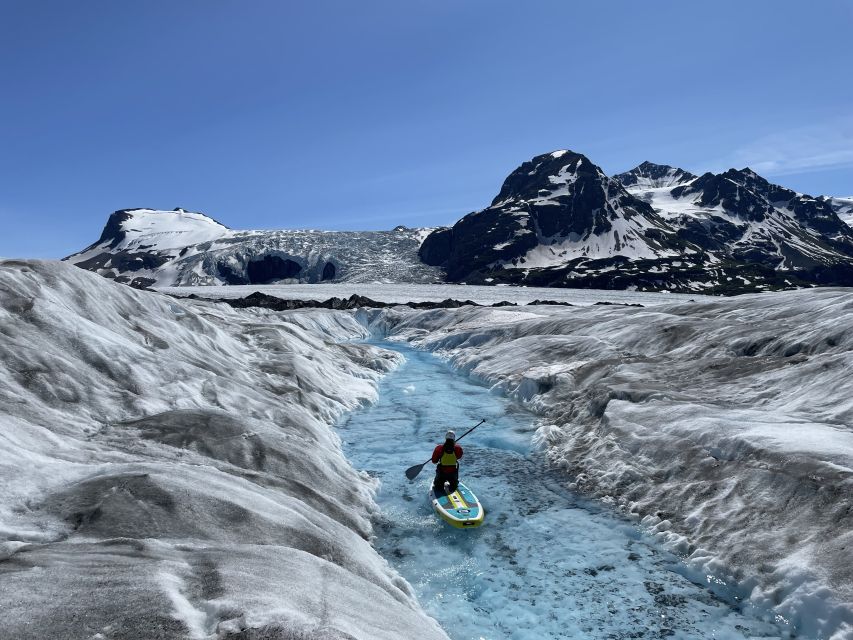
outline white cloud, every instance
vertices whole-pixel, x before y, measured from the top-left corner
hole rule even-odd
[[[761,174],[774,176],[836,168],[853,167],[853,116],[825,121],[821,123],[780,132],[761,137],[735,151],[726,165],[738,167],[748,166]]]

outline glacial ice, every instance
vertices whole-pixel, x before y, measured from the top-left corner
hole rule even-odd
[[[389,309],[357,312],[375,332],[437,353],[459,370],[514,399],[544,419],[537,437],[549,462],[571,476],[573,486],[591,496],[605,499],[642,521],[660,542],[684,557],[697,576],[744,586],[755,606],[772,609],[804,637],[843,639],[853,636],[853,396],[848,392],[853,360],[853,294],[843,289],[818,289],[725,299],[706,298],[646,308],[606,307],[525,307],[526,316],[501,309],[472,308],[420,311]]]
[[[405,354],[406,362],[381,382],[378,402],[370,408],[345,415],[339,427],[348,459],[381,482],[377,498],[381,510],[376,527],[376,547],[412,585],[426,611],[438,619],[453,640],[553,640],[559,638],[715,638],[722,640],[789,637],[790,629],[773,621],[772,613],[754,608],[735,587],[715,590],[729,602],[722,601],[705,586],[691,583],[687,566],[607,505],[584,498],[567,488],[563,471],[549,468],[530,442],[537,423],[535,416],[454,371],[432,355],[390,343]],[[434,472],[430,464],[413,483],[405,479],[402,468],[426,459],[449,426],[461,432],[482,418],[488,421],[462,441],[461,477],[476,493],[486,509],[486,520],[480,529],[460,531],[450,528],[434,515],[426,496]]]
[[[400,470],[423,459],[420,447],[432,444],[434,408],[419,395],[430,378],[390,381],[379,398],[375,389],[381,377],[401,363],[398,355],[360,342],[370,332],[432,352],[491,391],[499,430],[471,435],[468,463],[481,498],[499,494],[504,473],[518,464],[549,487],[548,509],[531,515],[535,534],[586,521],[585,534],[606,541],[601,565],[578,536],[548,544],[563,564],[544,566],[513,541],[496,541],[489,526],[475,533],[498,550],[505,544],[534,576],[564,569],[601,604],[619,601],[609,622],[584,608],[564,619],[565,631],[583,635],[641,620],[672,593],[682,637],[715,623],[713,637],[724,637],[739,625],[760,638],[776,631],[749,613],[769,611],[799,637],[841,640],[853,635],[853,490],[853,398],[847,390],[853,357],[853,294],[836,288],[725,299],[643,296],[644,308],[615,306],[372,310],[273,312],[174,298],[124,287],[64,263],[4,260],[0,265],[0,586],[0,638],[445,638],[443,630],[422,612],[414,594],[439,621],[447,604],[436,605],[439,590],[413,573],[420,534],[448,544],[450,554],[467,552],[431,514],[420,487],[398,495],[403,512],[383,502],[394,484],[386,478],[374,503],[379,468],[360,460],[343,429],[348,454],[366,474],[354,471],[329,424],[376,399],[379,416],[412,397],[417,454],[399,448]],[[501,589],[526,586],[503,572],[495,590],[481,590],[481,576],[462,572],[453,587],[529,621],[555,612],[546,601],[502,600]],[[461,388],[444,402],[448,412],[480,417],[484,388],[445,380],[431,396]],[[599,591],[609,565],[636,585],[658,570],[651,589]],[[684,574],[726,597],[741,594],[746,620],[685,580]],[[538,430],[531,427],[501,395],[537,415]],[[390,420],[364,436],[368,442],[397,426]],[[377,546],[412,583],[412,587],[370,545],[374,532]],[[491,559],[471,548],[469,569]],[[487,523],[505,507],[487,502]],[[542,450],[542,460],[528,453],[531,436]],[[611,506],[638,523],[630,525],[607,511]],[[388,525],[398,515],[404,529]]]
[[[305,229],[237,231],[229,229],[204,214],[180,210],[130,209],[113,213],[99,241],[65,259],[111,278],[138,279],[146,284],[175,285],[257,283],[278,281],[314,283],[329,279],[350,282],[433,282],[441,279],[441,270],[424,264],[418,257],[418,248],[432,229],[414,229],[399,227],[389,231],[326,231]]]
[[[345,342],[366,334],[350,314],[335,313],[280,315],[257,311],[235,312],[225,305],[180,301],[122,286],[68,264],[33,261],[0,262],[0,564],[0,637],[20,640],[199,638],[446,638],[439,626],[421,612],[408,586],[369,545],[372,481],[356,473],[341,454],[340,441],[328,425],[342,414],[376,398],[375,381],[397,361],[369,346]]]

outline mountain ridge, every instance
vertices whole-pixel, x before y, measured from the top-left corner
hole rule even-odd
[[[618,180],[627,188],[633,186],[663,187],[670,186],[677,186],[696,178],[696,175],[681,168],[644,161],[631,170],[614,175],[613,177]]]
[[[566,150],[533,157],[511,174],[490,206],[461,218],[454,226],[438,230],[425,240],[420,253],[425,262],[446,268],[448,280],[473,284],[500,283],[591,288],[632,288],[689,292],[736,293],[818,284],[853,285],[853,230],[839,218],[835,210],[846,203],[801,194],[769,182],[748,168],[698,176],[677,167],[645,162],[608,180],[617,182],[623,193],[606,181],[604,172],[582,155]],[[545,196],[551,201],[550,216],[561,220],[562,236],[527,236],[527,242],[511,242],[513,252],[497,254],[490,240],[513,231],[509,214],[538,216]],[[555,179],[581,186],[565,198],[549,197],[549,185]],[[607,209],[600,198],[590,200],[587,188],[613,196],[618,206]],[[626,235],[632,218],[646,222]],[[580,172],[577,157],[592,165]],[[546,176],[530,168],[546,166]],[[590,216],[599,216],[595,224]]]
[[[853,198],[813,197],[770,182],[749,168],[697,175],[678,167],[645,161],[630,170],[610,177],[582,153],[559,149],[527,160],[509,174],[487,208],[467,214],[449,227],[413,229],[399,226],[390,231],[232,230],[204,214],[185,210],[123,209],[111,214],[97,242],[66,259],[78,266],[136,286],[165,286],[339,281],[422,283],[440,282],[718,293],[738,293],[814,285],[853,286]]]

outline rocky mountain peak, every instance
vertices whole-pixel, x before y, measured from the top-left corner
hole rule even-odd
[[[629,171],[613,176],[626,188],[639,188],[646,189],[666,187],[673,187],[685,184],[696,178],[697,176],[680,168],[668,165],[658,164],[649,161],[645,161]]]
[[[759,290],[810,282],[853,283],[853,234],[839,216],[853,209],[844,199],[814,198],[771,183],[749,167],[698,176],[680,168],[647,161],[610,179],[584,155],[566,149],[536,156],[511,172],[490,207],[463,217],[453,227],[434,232],[421,246],[420,255],[426,263],[444,268],[450,281],[543,284],[550,286],[648,286],[687,290]]]
[[[533,200],[552,194],[579,180],[587,181],[591,180],[600,182],[607,180],[607,176],[584,155],[568,150],[560,150],[536,156],[523,163],[505,179],[499,193],[492,201],[492,206],[510,200]]]
[[[506,178],[499,193],[487,208],[464,217],[451,228],[435,232],[424,241],[420,251],[421,258],[428,264],[445,267],[450,279],[459,279],[476,272],[480,275],[498,265],[547,265],[564,262],[572,257],[610,257],[620,254],[654,256],[661,252],[679,254],[684,243],[674,239],[674,234],[647,203],[628,193],[619,181],[609,177],[584,155],[568,150],[561,150],[537,156],[523,163]],[[549,247],[545,253],[536,249],[543,246]]]

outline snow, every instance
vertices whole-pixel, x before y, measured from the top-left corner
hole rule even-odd
[[[346,412],[376,399],[376,382],[399,358],[353,341],[367,334],[350,314],[326,311],[277,314],[259,311],[237,312],[226,307],[133,290],[66,263],[31,261],[0,262],[0,496],[0,608],[0,637],[22,640],[112,638],[338,637],[371,638],[446,638],[438,625],[421,612],[408,586],[370,546],[373,481],[347,464],[330,424]]]
[[[537,317],[501,316],[502,309],[465,308],[457,310],[414,311],[399,309],[358,312],[375,332],[437,353],[454,367],[517,401],[543,419],[539,439],[554,467],[564,469],[582,492],[608,501],[645,522],[659,540],[684,557],[696,576],[713,576],[714,581],[741,585],[757,607],[771,609],[805,637],[848,638],[853,631],[853,489],[853,397],[847,391],[853,360],[853,294],[843,289],[818,289],[649,307],[526,308]]]
[[[642,186],[651,187],[672,187],[687,183],[682,178],[677,169],[671,168],[662,177],[655,179],[644,176],[637,176],[637,182],[630,188],[638,188]]]
[[[721,205],[710,207],[699,206],[696,202],[701,194],[693,194],[680,198],[675,197],[672,193],[673,187],[668,186],[651,188],[638,184],[626,188],[629,192],[650,204],[658,214],[668,220],[672,220],[684,216],[701,219],[713,215],[735,223],[742,223],[743,221],[728,214]]]
[[[230,230],[203,214],[181,210],[175,211],[165,211],[145,209],[139,209],[132,212],[132,220],[125,222],[122,226],[126,233],[126,239],[117,246],[122,249],[139,249],[140,245],[153,245],[159,250],[179,249],[191,245],[214,241],[229,234]]]
[[[853,196],[849,197],[839,197],[829,198],[830,205],[839,217],[847,224],[853,228]]]
[[[629,219],[621,217],[611,221],[611,229],[603,234],[582,236],[573,232],[567,238],[552,240],[548,239],[529,250],[520,262],[526,268],[544,268],[562,265],[571,260],[582,257],[593,259],[609,258],[617,255],[635,259],[676,256],[681,254],[677,251],[654,249],[643,235],[643,231],[649,227],[639,215]]]
[[[419,228],[414,230],[415,234],[415,238],[419,247],[423,242],[436,228]]]
[[[192,294],[208,298],[226,298],[231,299],[244,297],[256,291],[284,299],[325,300],[332,297],[347,298],[353,295],[361,295],[377,301],[395,303],[430,301],[439,302],[447,299],[470,300],[483,305],[489,305],[504,301],[520,304],[527,304],[536,300],[547,300],[570,303],[574,305],[592,305],[599,302],[652,305],[690,299],[689,295],[678,294],[607,290],[500,286],[456,285],[344,283],[331,282],[318,284],[249,285],[180,287],[158,287],[159,291],[181,297]]]
[[[804,228],[794,220],[787,202],[772,203],[775,213],[760,221],[748,221],[726,211],[722,204],[711,207],[700,206],[701,193],[694,193],[679,197],[673,196],[673,186],[660,186],[652,187],[643,182],[627,187],[628,191],[649,203],[660,216],[672,223],[680,224],[686,217],[701,221],[714,217],[723,219],[741,228],[743,235],[733,244],[742,247],[775,245],[779,260],[777,269],[794,268],[789,257],[780,247],[780,241],[821,262],[825,262],[827,257],[847,259],[842,253],[825,246],[822,242],[816,245],[813,237],[803,237],[804,233],[817,237],[821,234]],[[830,199],[830,203],[843,221],[848,214],[853,217],[853,200],[848,211],[843,199]]]

